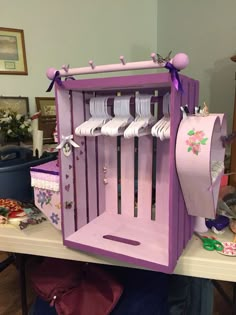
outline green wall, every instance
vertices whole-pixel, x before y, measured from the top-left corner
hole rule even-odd
[[[226,112],[229,119],[229,128],[231,128],[234,98],[236,63],[231,62],[230,57],[236,53],[236,0],[180,0],[176,1],[172,0],[158,0],[158,16],[157,20],[158,38],[157,46],[159,51],[164,54],[170,50],[174,53],[182,51],[187,53],[190,58],[190,64],[184,73],[193,77],[200,81],[200,101],[201,105],[205,101],[209,104],[211,112]]]
[[[233,108],[234,90],[234,78],[236,66],[229,58],[236,53],[235,41],[236,37],[236,0],[177,0],[118,0],[49,0],[34,1],[30,0],[0,0],[1,7],[0,16],[1,26],[24,29],[29,76],[0,75],[0,95],[19,96],[29,96],[31,112],[35,109],[34,97],[47,95],[45,91],[49,82],[44,74],[48,67],[60,68],[64,64],[68,64],[72,67],[82,67],[88,65],[88,60],[93,59],[96,65],[119,62],[119,56],[124,55],[127,61],[138,61],[150,58],[150,53],[157,51],[164,56],[172,49],[172,55],[181,51],[190,55],[190,66],[182,72],[200,80],[200,102],[206,101],[210,106],[210,110],[214,112],[227,111],[230,126]]]
[[[29,76],[0,75],[0,95],[9,96],[29,96],[31,112],[35,109],[34,96],[46,96],[45,91],[49,83],[45,75],[46,69],[50,67],[60,68],[64,64],[68,64],[72,67],[82,67],[87,66],[90,59],[94,60],[95,64],[118,63],[120,55],[124,55],[127,61],[144,60],[150,58],[150,53],[156,51],[157,41],[157,0],[121,0],[117,1],[105,0],[42,0],[38,1],[26,0],[10,0],[6,1],[0,0],[1,8],[0,15],[1,27],[18,28],[24,29]]]

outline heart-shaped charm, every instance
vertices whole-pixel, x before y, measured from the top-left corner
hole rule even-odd
[[[65,185],[65,190],[68,192],[70,189],[70,184],[66,184],[68,185]]]

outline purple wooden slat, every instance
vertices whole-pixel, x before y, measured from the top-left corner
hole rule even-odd
[[[171,86],[171,79],[170,75],[167,71],[166,73],[139,75],[114,77],[102,78],[89,79],[69,80],[63,82],[63,87],[70,90],[89,91],[109,90],[113,89],[114,90],[118,90],[127,88],[132,89],[138,89],[141,87],[142,89],[147,88],[154,88]],[[180,77],[184,77],[182,74]]]
[[[188,101],[189,109],[191,113],[194,113],[194,110],[195,106],[198,106],[198,103],[196,103],[195,98],[196,96],[195,81],[191,79],[188,79]],[[186,219],[185,221],[188,227],[188,229],[185,242],[187,245],[187,243],[192,236],[193,230],[193,220],[191,215],[190,217],[187,213],[187,208],[186,211]]]
[[[98,213],[99,215],[103,213],[106,209],[105,200],[105,194],[104,171],[105,162],[104,149],[104,136],[99,136],[97,139],[97,163],[98,167],[97,176],[98,196],[97,194],[98,200]]]
[[[195,106],[199,106],[199,81],[193,80],[194,84],[193,82],[194,88],[194,102]],[[190,224],[190,230],[192,234],[194,230],[195,222],[196,218],[193,216],[191,216],[190,221],[191,219]]]
[[[121,138],[121,214],[124,215],[130,216],[134,216],[134,139],[127,139]]]
[[[170,265],[175,265],[178,257],[178,239],[179,235],[178,226],[179,225],[178,220],[181,220],[181,217],[179,217],[179,211],[178,207],[179,195],[180,188],[178,179],[177,174],[175,160],[175,148],[177,132],[181,116],[179,105],[180,103],[180,92],[176,91],[174,86],[172,84],[170,99],[170,108],[171,122],[170,145],[170,151],[169,155],[170,171],[169,186],[170,184],[169,207],[169,236],[170,240],[169,245],[169,259]]]
[[[97,209],[97,183],[96,178],[97,174],[96,155],[95,141],[96,141],[95,137],[87,137],[87,177],[88,197],[88,217],[89,221],[93,220],[97,215],[98,210]]]
[[[74,202],[73,175],[73,154],[67,157],[63,154],[62,150],[60,150],[59,158],[60,168],[60,184],[61,198],[62,220],[62,225],[63,237],[65,238],[70,235],[75,231],[74,210],[75,206]],[[58,130],[59,142],[60,142],[63,136],[67,136],[72,134],[71,125],[71,107],[69,95],[68,91],[56,87],[57,120],[58,118],[58,122],[63,122],[65,121],[69,123],[58,123],[57,126]]]
[[[118,192],[117,181],[117,138],[115,137],[110,137],[106,136],[108,137],[104,137],[104,153],[105,157],[104,162],[105,162],[104,166],[105,170],[104,176],[105,190],[105,205],[106,211],[116,213],[118,212],[118,195],[117,190]]]
[[[75,163],[74,168],[75,166],[75,180],[74,182],[76,194],[75,195],[75,199],[77,211],[76,220],[77,218],[77,228],[84,226],[87,222],[87,203],[86,180],[86,176],[85,161],[86,157],[85,146],[85,138],[77,136],[74,133],[74,138],[75,142],[79,144],[80,148],[75,151],[75,155],[74,159]],[[83,94],[79,92],[72,92],[73,116],[73,123],[74,129],[82,123],[84,122],[84,101]]]
[[[97,217],[98,212],[97,197],[97,160],[96,141],[95,137],[86,137],[86,164],[87,184],[86,182],[87,188],[87,200],[88,204],[87,213],[87,217],[88,221],[90,221]],[[89,110],[89,106],[86,106],[85,111],[85,119],[88,120],[91,116]]]
[[[143,218],[151,220],[152,202],[152,157],[153,139],[151,135],[149,136],[140,136],[138,144],[138,218]]]
[[[179,183],[179,243],[178,250],[179,248],[179,253],[180,255],[182,251],[186,244],[186,235],[188,235],[188,215],[183,195],[182,190]],[[182,82],[184,92],[181,96],[180,101],[180,106],[185,106],[186,104],[190,105],[188,104],[189,96],[188,98],[189,91],[189,87],[188,80],[184,79]],[[193,113],[191,107],[190,109],[190,113]],[[182,112],[181,114],[181,120],[182,118]]]
[[[194,113],[192,104],[189,104],[190,98],[190,88],[191,84],[190,80],[186,79],[185,81],[184,79],[184,89],[185,93],[183,93],[182,99],[183,105],[184,105],[188,104],[190,113],[192,114]],[[187,211],[186,206],[184,208],[184,247],[185,247],[189,240],[190,224],[190,218]]]
[[[169,231],[169,188],[170,168],[169,170],[170,165],[168,160],[169,156],[169,140],[163,141],[157,138],[157,144],[156,149],[157,153],[156,158],[156,194],[155,198],[156,206],[156,213],[155,220],[159,223],[167,228],[167,231]],[[169,234],[165,236],[169,238]]]

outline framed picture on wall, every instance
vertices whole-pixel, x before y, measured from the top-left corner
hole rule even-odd
[[[21,97],[5,96],[1,96],[0,99],[0,110],[8,110],[24,115],[28,115],[29,113],[29,101],[28,97]]]
[[[46,143],[54,143],[53,131],[54,133],[56,126],[56,115],[55,98],[53,97],[35,97],[37,111],[41,111],[41,115],[39,117],[39,129],[44,131],[43,132],[43,142]]]
[[[55,98],[53,97],[37,97],[35,98],[37,110],[41,112],[41,117],[55,117],[56,115]]]
[[[26,75],[28,74],[27,65],[25,46],[24,35],[24,31],[20,29],[6,28],[0,27],[0,74],[9,74]]]

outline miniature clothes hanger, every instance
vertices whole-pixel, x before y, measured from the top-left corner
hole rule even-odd
[[[152,128],[151,132],[153,136],[158,137],[161,139],[159,140],[169,139],[170,137],[170,115],[169,113],[170,95],[171,94],[167,93],[163,96],[163,115],[164,115]]]
[[[128,127],[125,131],[124,133],[124,137],[127,138],[137,137],[149,134],[151,133],[151,127],[155,124],[156,120],[156,118],[152,115],[151,110],[151,97],[153,96],[147,95],[137,95],[135,99],[136,118],[135,119]]]
[[[114,98],[114,111],[115,117],[111,120],[106,123],[101,129],[101,133],[104,135],[111,136],[116,136],[124,134],[124,132],[126,128],[134,119],[132,115],[130,113],[130,100],[131,96],[119,96]]]
[[[112,118],[108,113],[107,109],[107,105],[108,97],[97,97],[95,98],[91,98],[90,101],[90,113],[92,117],[90,118],[75,129],[75,134],[78,136],[96,136],[101,135],[101,130],[102,126],[106,123]]]

